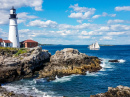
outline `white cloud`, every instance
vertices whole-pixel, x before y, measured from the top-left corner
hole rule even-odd
[[[17,20],[18,24],[23,23],[27,22],[25,21],[27,20],[19,19]]]
[[[29,22],[28,26],[33,26],[45,28],[56,28],[57,24],[55,21],[47,20],[48,21],[35,20],[30,22]]]
[[[95,35],[102,35],[102,32],[92,31],[86,32],[88,31],[83,31],[82,30],[81,35],[92,35],[90,36]]]
[[[84,35],[88,35],[87,31],[82,31],[81,34]]]
[[[77,29],[78,30],[89,29],[93,30],[99,28],[100,26],[101,25],[87,23],[82,23],[84,24],[74,25],[76,26],[65,24],[59,24],[58,27],[60,29]]]
[[[101,17],[101,15],[95,15],[91,18],[95,19]]]
[[[130,26],[129,25],[125,25],[117,24],[116,25],[112,25],[110,26],[110,30],[115,31],[123,31],[130,30]]]
[[[20,13],[18,13],[18,18],[25,19],[34,19],[39,17],[32,15],[27,15],[30,13],[24,12]]]
[[[28,29],[23,29],[18,31],[20,32],[18,33],[25,33],[31,31]]]
[[[8,11],[2,10],[0,10],[0,25],[3,24],[9,24],[9,16]]]
[[[43,0],[19,0],[21,1],[17,0],[0,0],[0,9],[4,10],[3,9],[9,10],[13,5],[15,8],[25,7],[28,6],[33,8],[37,11],[41,11],[42,10],[42,6]]]
[[[117,19],[113,20],[108,20],[107,24],[108,22],[108,24],[121,23],[130,23],[130,21],[123,20]]]
[[[8,35],[8,33],[4,32],[3,29],[0,28],[0,38],[6,39],[5,38],[7,39]]]
[[[101,26],[103,27],[99,27],[101,28],[95,31],[109,31],[110,28],[106,26]]]
[[[72,5],[68,8],[72,8],[73,10],[69,16],[67,17],[71,18],[82,19],[88,19],[94,14],[96,9],[94,8],[80,7],[79,8],[78,4],[73,5],[75,6]],[[73,13],[73,11],[74,11],[74,12]]]
[[[69,29],[80,30],[85,29],[89,29],[93,30],[98,28],[101,26],[96,24],[85,23],[77,25],[73,26],[75,25],[62,24],[58,24],[57,22],[49,20],[45,21],[39,20],[35,20],[30,22],[29,23],[27,26],[32,26],[44,28],[56,28],[61,30],[62,28],[62,30],[65,29],[65,30]]]
[[[107,33],[107,35],[121,35],[125,33],[126,32],[111,32]]]
[[[105,12],[103,12],[102,15],[95,15],[91,18],[96,19],[100,17],[107,17],[105,16],[115,17],[117,15],[115,14],[109,14]]]
[[[126,11],[130,11],[130,6],[123,6],[121,7],[119,6],[114,8],[116,9],[114,10],[119,11],[124,11],[122,10]]]
[[[116,14],[109,14],[110,17],[116,17]]]
[[[104,17],[108,15],[106,12],[103,12],[102,15]]]
[[[63,36],[70,35],[74,35],[78,34],[79,30],[61,30],[53,32],[56,34],[57,33]]]
[[[22,13],[18,13],[18,17],[17,15],[18,19],[18,23],[22,23],[26,22],[26,20],[30,19],[34,19],[39,17],[32,15],[28,15],[29,13],[24,12]],[[0,10],[0,17],[1,15],[0,20],[0,25],[9,24],[9,11],[4,10]]]
[[[112,40],[112,37],[107,36],[103,36],[105,37],[100,38],[100,40]]]
[[[83,20],[77,20],[78,23],[82,23]]]
[[[82,12],[80,13],[84,12],[96,10],[95,8],[91,8],[83,7],[79,7],[78,4],[73,4],[75,5],[70,5],[69,8],[71,8],[76,12]]]
[[[70,18],[83,19],[89,19],[94,13],[94,11],[88,11],[84,13],[75,13],[75,12],[70,14],[68,17]]]
[[[84,39],[89,39],[91,37],[89,36],[78,36],[79,38]]]

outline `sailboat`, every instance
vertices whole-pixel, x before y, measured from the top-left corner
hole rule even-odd
[[[92,50],[96,50],[100,49],[100,47],[97,41],[96,43],[94,43],[90,45],[89,46],[90,49]]]

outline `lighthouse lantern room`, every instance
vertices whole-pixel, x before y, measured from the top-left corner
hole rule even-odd
[[[17,16],[16,12],[16,8],[15,10],[13,6],[10,10],[10,16],[9,20],[10,18],[9,31],[9,39],[12,43],[13,44],[12,47],[19,48],[20,47],[19,40],[18,30],[17,25],[17,17],[15,16]]]

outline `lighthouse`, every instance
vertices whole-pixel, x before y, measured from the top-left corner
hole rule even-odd
[[[10,16],[9,20],[10,18],[9,31],[9,39],[12,43],[12,47],[19,48],[20,48],[19,39],[18,31],[17,24],[17,17],[15,16],[17,16],[16,12],[16,8],[15,10],[13,6],[10,10]]]

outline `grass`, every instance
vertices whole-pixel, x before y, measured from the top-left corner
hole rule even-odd
[[[0,47],[0,50],[11,51],[18,51],[20,49],[16,48],[6,47]]]
[[[27,53],[27,49],[23,48],[19,49],[17,53],[16,52],[15,56],[21,55],[19,54]]]
[[[26,53],[29,51],[25,48],[17,48],[5,47],[0,47],[0,51],[5,51],[6,53],[10,53],[12,51],[16,51],[16,54],[13,55],[16,56],[16,57],[21,54]]]

